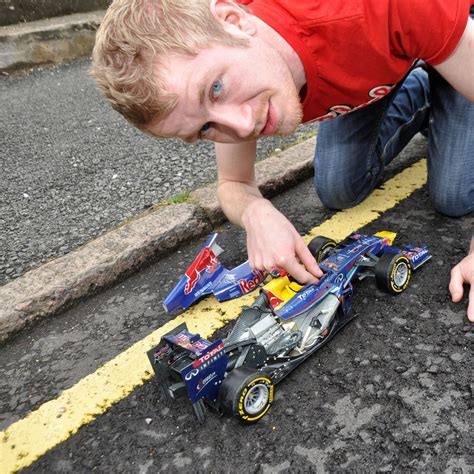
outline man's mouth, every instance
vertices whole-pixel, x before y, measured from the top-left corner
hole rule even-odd
[[[274,133],[276,129],[277,125],[277,123],[275,111],[272,105],[271,101],[269,101],[268,105],[266,121],[265,125],[262,130],[261,129],[260,135],[270,135]]]

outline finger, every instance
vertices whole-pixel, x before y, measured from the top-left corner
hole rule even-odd
[[[261,259],[258,258],[258,254],[253,253],[249,249],[248,254],[248,259],[249,265],[252,270],[263,270],[263,265],[262,267]]]
[[[319,281],[319,279],[305,269],[304,265],[300,264],[296,259],[291,259],[293,260],[288,261],[284,267],[287,272],[298,282],[302,284],[315,283]]]
[[[301,241],[301,245],[298,241],[297,248],[297,255],[302,263],[305,267],[308,272],[318,279],[322,277],[323,273],[318,264],[306,245],[302,239]]]
[[[263,270],[264,268],[262,265],[262,260],[258,251],[252,239],[251,240],[247,234],[247,251],[249,263],[250,267],[255,270]]]
[[[471,285],[469,293],[469,299],[467,313],[468,318],[473,324],[474,322],[474,286],[471,282]]]
[[[453,302],[457,302],[461,301],[464,292],[463,289],[463,277],[458,264],[452,269],[451,273],[451,277],[449,285],[449,290],[451,294],[452,300]]]
[[[253,253],[252,253],[249,248],[247,252],[248,254],[248,261],[250,268],[254,269],[255,267],[255,259]]]
[[[253,259],[253,265],[251,265],[251,267],[253,270],[257,270],[262,271],[266,270],[266,268],[262,261],[262,259],[258,257],[257,257]]]

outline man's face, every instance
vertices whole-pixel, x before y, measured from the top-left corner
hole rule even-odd
[[[249,141],[265,135],[283,135],[291,133],[301,121],[302,111],[298,93],[290,71],[282,56],[274,49],[261,40],[252,38],[249,47],[232,47],[218,44],[203,50],[195,57],[180,55],[169,56],[166,68],[159,71],[167,91],[178,96],[177,106],[167,117],[149,126],[148,130],[156,136],[165,137],[177,137],[189,142],[203,139],[225,143],[235,143]]]

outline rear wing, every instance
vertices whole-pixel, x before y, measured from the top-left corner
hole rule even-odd
[[[239,297],[255,289],[264,281],[268,274],[266,271],[252,270],[247,261],[232,270],[225,269],[217,257],[224,251],[217,243],[217,233],[210,235],[205,244],[174,288],[166,298],[163,304],[166,311],[170,313],[180,309],[185,310],[195,302],[206,295],[213,294],[219,302]]]
[[[203,421],[205,414],[203,399],[205,398],[212,403],[216,403],[221,383],[224,379],[228,361],[227,355],[224,349],[224,342],[220,339],[214,342],[203,339],[197,334],[191,334],[184,323],[162,337],[160,343],[147,353],[149,359],[163,393],[165,397],[174,399],[185,391],[193,405],[194,410],[199,420]],[[178,375],[179,380],[175,380]]]

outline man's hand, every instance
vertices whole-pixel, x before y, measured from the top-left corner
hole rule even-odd
[[[282,214],[266,199],[261,198],[251,202],[245,210],[242,217],[242,222],[247,233],[247,247],[250,264],[253,268],[270,271],[276,268],[281,268],[285,270],[300,283],[313,283],[318,281],[323,274],[315,259],[311,254],[302,238],[286,217]]]
[[[463,284],[466,284],[470,285],[470,289],[468,299],[468,304],[467,315],[469,320],[474,324],[474,235],[471,241],[469,254],[451,270],[451,278],[449,288],[452,297],[452,301],[458,303],[462,298],[464,293]]]
[[[267,200],[263,198],[256,184],[254,169],[256,150],[256,142],[246,142],[237,144],[216,144],[216,156],[218,168],[218,198],[224,212],[230,221],[244,228],[247,233],[247,245],[249,260],[252,267],[257,269],[270,271],[276,268],[282,268],[301,283],[316,282],[322,276],[322,272],[307,247],[304,241],[290,222]]]

